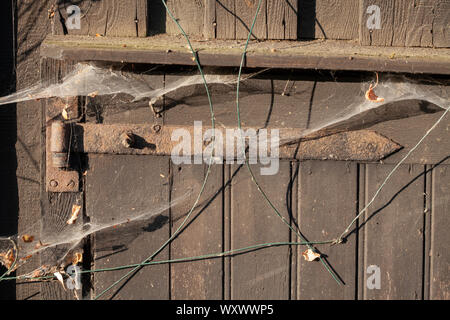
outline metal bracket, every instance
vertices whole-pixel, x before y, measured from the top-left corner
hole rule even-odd
[[[46,190],[49,192],[79,192],[79,172],[70,168],[71,135],[70,124],[65,123],[63,120],[73,120],[78,118],[78,97],[72,97],[65,99],[53,99],[46,102]]]

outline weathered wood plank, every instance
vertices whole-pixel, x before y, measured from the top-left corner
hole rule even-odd
[[[297,7],[298,1],[281,0],[283,1],[275,0],[267,0],[267,39],[278,39],[282,40],[284,39],[297,40],[297,17],[296,13],[298,9]]]
[[[336,0],[303,0],[299,2],[299,39],[335,39],[339,40],[350,39],[357,39],[359,30],[358,16],[359,10],[359,0],[342,1]]]
[[[156,208],[169,205],[169,159],[164,157],[130,156],[101,156],[89,155],[89,170],[86,177],[86,212],[92,223],[98,224],[111,223],[116,216],[127,217],[127,211],[130,216],[149,213]],[[107,229],[108,231],[97,233],[94,237],[94,258],[93,268],[113,267],[133,263],[139,263],[156,251],[170,236],[169,214],[167,210],[137,225],[128,231],[127,226]],[[169,265],[165,264],[143,268],[136,274],[120,289],[120,285],[101,298],[130,299],[169,299]],[[94,295],[98,295],[129,270],[94,274],[93,286]],[[169,260],[169,249],[167,246],[154,260]]]
[[[216,24],[217,22],[216,31],[216,39],[236,39],[236,18],[235,11],[236,13],[235,4],[235,0],[216,0]]]
[[[192,213],[191,217],[186,223],[180,234],[171,244],[171,259],[184,258],[222,252],[223,248],[222,239],[223,200],[222,189],[223,177],[222,172],[224,168],[220,165],[213,165],[205,189],[197,207]],[[196,300],[211,299],[218,300],[222,299],[222,258],[171,264],[171,299],[182,300],[198,299]],[[192,193],[187,200],[171,209],[172,229],[172,235],[177,230],[194,204],[204,180],[207,170],[207,164],[203,165],[193,164],[193,165],[172,166],[173,177],[171,198],[175,199],[184,195],[188,191]]]
[[[188,35],[197,36],[202,36],[204,31],[205,13],[205,4],[203,0],[168,0],[167,3],[168,8],[181,26]],[[172,35],[176,35],[180,34],[180,31],[167,12],[166,21],[166,32]]]
[[[279,218],[266,202],[251,179],[247,170],[244,166],[236,175],[232,182],[231,191],[231,248],[235,249],[270,242],[285,242],[289,241],[290,230]],[[270,248],[251,252],[231,257],[231,299],[288,299],[290,292],[289,274],[290,270],[290,251],[288,246]],[[265,191],[268,197],[288,221],[290,220],[287,210],[286,197],[290,180],[290,167],[289,162],[280,162],[279,173],[275,176],[260,176],[260,165],[252,165],[257,180]],[[233,165],[234,171],[239,165]]]
[[[366,213],[360,231],[364,240],[359,252],[364,257],[363,266],[364,278],[359,283],[364,299],[422,299],[424,227],[424,167],[420,165],[402,165]],[[393,165],[366,165],[365,180],[365,204],[370,200],[389,172],[393,169]],[[375,269],[367,269],[371,266],[379,267],[380,281],[380,287],[376,288],[376,278]]]
[[[59,3],[57,18],[61,17],[63,22],[55,21],[54,24],[63,23],[63,30],[70,35],[88,35],[93,36],[97,35],[106,36],[144,37],[147,36],[147,1],[143,0],[121,0],[99,1],[92,0],[77,2],[66,0]],[[76,26],[77,17],[76,7],[71,6],[76,5],[79,9],[79,27]],[[59,27],[54,30],[60,30]]]
[[[440,1],[435,4],[434,14],[433,29],[433,46],[439,48],[446,47],[446,48],[450,47],[450,1]]]
[[[236,39],[247,39],[249,33],[257,10],[259,0],[235,0],[236,24]],[[268,39],[267,20],[267,0],[263,0],[261,4],[260,10],[253,30],[251,39]]]
[[[203,36],[206,40],[213,39],[216,37],[216,25],[217,27],[216,18],[216,1],[214,0],[205,0],[205,10]]]
[[[72,213],[72,205],[78,205],[83,206],[83,196],[82,192],[67,193],[59,193],[47,192],[46,166],[47,166],[46,134],[49,130],[43,130],[41,145],[43,151],[41,155],[41,184],[41,236],[46,237],[63,232],[66,225],[65,221],[69,219]],[[55,83],[59,81],[68,73],[73,70],[74,62],[70,61],[60,61],[49,59],[42,59],[40,69],[41,81],[45,83]],[[47,300],[74,300],[75,296],[73,291],[66,291],[57,281],[52,282],[43,282],[40,284],[41,290],[41,298]],[[55,265],[60,262],[55,259],[54,252],[71,249],[72,244],[65,244],[44,251],[40,256],[40,265]],[[42,100],[42,128],[47,128],[50,120],[54,115],[50,114],[49,107],[53,102],[52,100]],[[78,155],[74,155],[71,161],[75,167],[80,167],[80,159]],[[78,296],[81,297],[81,291],[78,291]]]
[[[448,47],[450,43],[448,22],[450,13],[449,9],[450,3],[446,0],[414,0],[416,1],[404,0],[395,1],[381,0],[372,1],[365,0],[361,0],[360,23],[360,43],[363,45],[386,46],[396,46],[400,47],[407,46],[434,47]]]
[[[324,241],[333,239],[343,231],[351,220],[355,217],[357,208],[357,167],[355,163],[308,161],[300,164],[300,169],[298,191],[298,219],[301,231],[309,241]],[[321,253],[327,256],[326,261],[345,284],[345,286],[339,285],[326,270],[320,262],[306,262],[301,253],[307,248],[303,247],[298,249],[297,299],[355,299],[356,259],[357,240],[354,233],[344,245],[317,247],[323,250]]]
[[[450,74],[449,49],[413,48],[393,48],[376,47],[362,47],[354,43],[330,40],[326,41],[319,40],[304,45],[290,41],[267,41],[250,44],[244,67],[259,67],[291,69],[338,70],[347,70],[389,72],[444,74]],[[187,65],[195,65],[191,54],[186,47],[185,39],[173,36],[161,35],[144,39],[120,38],[64,37],[50,36],[41,48],[41,52],[43,56],[59,59],[106,61],[140,63]],[[192,45],[198,52],[199,60],[203,66],[239,66],[241,62],[242,50],[241,46],[236,46],[236,41],[216,41],[212,43],[205,41],[198,41],[192,40]]]
[[[317,0],[316,2],[315,17],[316,15],[315,36],[316,39],[325,39],[348,40],[357,39],[359,31],[358,17],[359,7],[359,0],[353,0],[342,1],[338,0]]]
[[[444,165],[433,168],[432,175],[432,198],[431,202],[432,206],[431,215],[431,248],[429,255],[431,260],[430,271],[430,299],[448,300],[450,297],[450,276],[449,272],[450,258],[448,250],[448,245],[450,242],[450,236],[448,232],[450,225],[450,218],[449,214],[450,208],[450,166]]]

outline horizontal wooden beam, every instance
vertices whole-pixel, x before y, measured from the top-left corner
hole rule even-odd
[[[311,69],[411,73],[412,74],[450,74],[450,49],[374,47],[361,47],[353,41],[316,40],[307,42],[277,41],[252,42],[249,46],[245,61],[245,67],[260,68]],[[127,63],[139,63],[181,65],[195,65],[192,55],[187,47],[184,39],[176,36],[161,35],[142,39],[130,38],[116,38],[77,36],[50,36],[44,42],[41,48],[41,55],[45,57],[62,60],[89,61],[107,61]],[[244,42],[231,40],[196,41],[192,39],[192,44],[196,51],[201,64],[207,66],[235,67],[240,65]]]

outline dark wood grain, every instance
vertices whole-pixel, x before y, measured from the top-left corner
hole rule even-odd
[[[204,31],[205,13],[205,2],[201,0],[167,0],[167,5],[172,14],[177,20],[187,34],[193,36],[202,36]],[[171,17],[167,13],[166,20],[166,31],[168,34],[177,35],[181,33],[177,25],[173,21]]]
[[[117,216],[127,217],[127,211],[130,217],[153,211],[162,206],[169,206],[169,162],[167,158],[161,157],[133,156],[97,156],[91,155],[89,159],[89,170],[86,177],[86,210],[91,222],[98,224],[113,222],[112,217]],[[156,251],[170,237],[169,211],[166,210],[129,231],[126,226],[110,228],[103,233],[95,233],[93,252],[93,268],[112,267],[134,263],[139,263]],[[169,265],[150,266],[142,269],[127,282],[122,283],[102,298],[127,299],[169,299]],[[105,289],[129,270],[99,273],[93,275],[93,295],[98,295]],[[159,260],[166,260],[170,257],[168,246],[154,259]]]
[[[63,29],[58,27],[55,31],[63,30],[70,35],[111,36],[115,37],[118,36],[143,37],[147,36],[147,1],[143,0],[121,0],[99,1],[81,1],[76,4],[81,10],[81,20],[80,29],[69,29],[65,23],[70,17],[67,10],[74,3],[71,1],[62,1],[58,8],[58,14],[56,18],[62,17],[62,21],[55,20],[54,25],[63,24]]]
[[[366,212],[364,220],[360,225],[361,238],[363,242],[359,249],[359,254],[364,257],[361,266],[364,276],[358,284],[362,287],[363,299],[422,299],[422,294],[424,235],[424,167],[420,165],[403,165],[397,171],[386,187],[379,195],[371,207]],[[368,203],[387,175],[394,167],[390,165],[366,165],[365,178],[365,203]],[[373,265],[379,267],[381,278],[380,289],[370,289],[367,285],[367,278],[373,274],[367,274],[367,268]]]
[[[322,39],[351,40],[358,38],[359,28],[359,20],[358,16],[359,8],[359,0],[353,0],[342,1],[338,0],[317,0],[315,10],[315,39]]]
[[[446,166],[439,166],[435,168],[432,173],[432,192],[431,229],[431,247],[429,252],[429,256],[431,260],[430,271],[430,294],[429,298],[435,300],[448,300],[450,297],[450,279],[448,270],[450,259],[447,246],[450,240],[449,235],[447,231],[450,225],[449,214],[450,207],[449,206],[450,202],[449,198],[450,190],[450,168],[447,164]]]
[[[223,251],[222,237],[223,201],[222,188],[223,178],[221,165],[213,165],[205,189],[197,207],[192,213],[191,217],[187,222],[181,233],[174,241],[171,246],[171,259],[177,259],[216,253]],[[175,263],[171,265],[171,299],[182,300],[198,299],[196,300],[212,299],[217,300],[222,298],[222,258],[183,263]],[[177,230],[192,207],[199,193],[207,171],[207,165],[197,165],[173,166],[173,180],[171,188],[171,198],[176,199],[184,195],[189,191],[191,195],[181,204],[171,209],[172,225],[172,234]]]
[[[395,1],[379,0],[375,1],[361,0],[361,10],[360,41],[362,45],[385,46],[396,46],[401,47],[405,46],[426,47],[450,47],[450,42],[448,24],[450,14],[449,7],[449,2],[445,0],[436,1],[430,0],[413,1],[403,0]],[[367,26],[367,20],[370,16],[367,12],[367,8],[371,5],[377,5],[381,11],[381,29],[368,30]]]
[[[216,39],[236,39],[236,29],[235,0],[216,0],[216,24],[217,22],[216,31]]]
[[[280,0],[267,0],[267,35],[268,39],[293,40],[297,40],[297,21],[298,1],[286,0],[278,1]]]
[[[235,249],[270,242],[289,241],[290,230],[276,215],[259,192],[249,175],[247,168],[243,167],[235,176],[232,182],[231,191],[231,249]],[[290,270],[290,250],[288,246],[270,248],[251,252],[244,255],[237,255],[231,258],[231,299],[274,299],[288,299],[290,292],[289,274]],[[259,170],[261,166],[257,165],[252,166],[257,180],[273,203],[285,218],[290,221],[287,208],[286,195],[289,190],[288,186],[290,181],[290,166],[288,161],[280,162],[280,170],[276,176],[261,176]],[[237,169],[238,165],[233,165],[233,172]]]
[[[355,163],[308,161],[300,164],[300,169],[298,183],[298,219],[301,231],[309,241],[325,241],[333,239],[343,231],[351,220],[355,217],[357,208],[357,167]],[[326,270],[324,266],[318,261],[312,262],[305,261],[302,254],[306,247],[299,247],[297,254],[298,263],[297,286],[297,299],[355,299],[356,263],[357,259],[356,252],[357,242],[356,235],[352,234],[345,245],[329,247],[325,246],[316,248],[323,254],[327,256],[325,260],[345,284],[345,286],[339,285]]]
[[[255,16],[256,14],[259,0],[235,0],[236,24],[236,39],[247,39],[249,33]],[[268,38],[267,21],[267,0],[263,0],[261,4],[260,10],[255,24],[253,30],[251,39],[259,39],[263,40]]]

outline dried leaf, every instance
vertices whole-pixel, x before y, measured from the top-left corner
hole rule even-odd
[[[75,266],[83,261],[83,257],[81,253],[80,252],[76,252],[76,254],[75,252],[72,258],[72,264]]]
[[[385,99],[383,98],[379,98],[375,93],[373,89],[375,88],[371,85],[370,86],[368,91],[367,91],[365,95],[366,99],[372,102],[378,102],[376,103],[384,102]]]
[[[88,94],[89,97],[94,98],[98,95],[98,91],[94,91],[94,92]]]
[[[70,218],[67,222],[67,224],[71,225],[74,224],[78,217],[78,216],[81,211],[81,206],[77,205],[73,205],[72,210],[72,214]]]
[[[66,291],[65,285],[64,284],[64,280],[62,274],[59,272],[55,272],[54,274],[57,279],[61,284],[64,290]]]
[[[302,253],[302,255],[306,261],[311,262],[316,260],[320,258],[321,256],[320,254],[315,252],[311,249],[308,249]]]
[[[373,87],[372,83],[369,87],[369,88],[365,94],[366,99],[372,102],[378,102],[376,103],[384,102],[385,99],[384,98],[380,98],[375,94],[374,90],[377,86],[379,81],[378,73],[376,73],[376,83]]]
[[[26,243],[30,243],[34,241],[34,236],[26,234],[22,236],[22,241],[24,241]]]
[[[12,266],[15,260],[15,257],[12,249],[10,249],[6,254],[4,253],[0,253],[0,263],[4,265],[7,269],[10,269]]]
[[[63,109],[62,113],[62,117],[66,120],[70,119],[69,118],[69,117],[68,113],[66,109]]]

